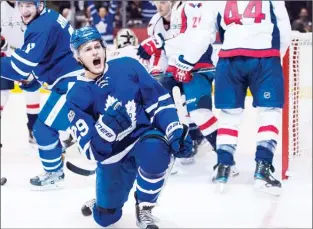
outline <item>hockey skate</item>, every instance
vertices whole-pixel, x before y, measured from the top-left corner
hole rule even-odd
[[[214,174],[212,180],[212,182],[217,184],[217,190],[222,193],[225,191],[225,185],[227,182],[231,172],[231,167],[232,166],[219,163],[220,164],[215,165],[214,168]]]
[[[40,190],[53,189],[61,187],[60,183],[65,180],[64,179],[65,175],[62,167],[62,169],[59,170],[55,172],[44,172],[44,173],[30,179],[30,182],[34,189],[36,190]]]
[[[256,168],[254,175],[255,183],[255,188],[267,193],[277,196],[279,196],[280,195],[282,186],[280,181],[277,180],[272,176],[271,171],[272,173],[275,171],[273,166],[267,162],[263,161],[257,161]]]
[[[136,223],[139,228],[146,229],[157,229],[159,228],[156,224],[159,220],[155,217],[152,215],[152,209],[153,209],[155,204],[148,203],[144,202],[140,203],[136,203]]]
[[[28,140],[30,144],[37,144],[37,142],[33,135],[32,130],[30,129],[28,129],[29,133],[29,139]]]

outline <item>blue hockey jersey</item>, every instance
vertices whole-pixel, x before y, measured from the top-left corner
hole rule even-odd
[[[95,80],[89,80],[83,77],[79,79],[67,95],[67,101],[71,111],[69,114],[70,121],[82,111],[89,114],[93,120],[98,120],[99,116],[104,113],[107,108],[117,101],[122,103],[132,121],[131,127],[119,134],[113,142],[109,142],[104,140],[99,145],[99,141],[93,140],[92,136],[86,133],[86,128],[82,128],[81,122],[71,122],[71,129],[83,131],[83,134],[73,134],[78,136],[79,150],[86,155],[88,159],[95,159],[103,164],[112,163],[117,161],[127,154],[134,144],[145,131],[153,129],[157,129],[167,135],[175,123],[179,123],[176,109],[170,94],[156,80],[152,78],[141,64],[136,60],[128,57],[124,57],[109,61],[106,66],[106,71],[102,76]],[[88,128],[92,133],[95,121],[89,123]],[[83,116],[82,119],[87,120]]]
[[[154,2],[152,1],[141,1],[141,15],[144,22],[149,22],[153,16],[157,13],[157,9]]]
[[[1,77],[19,81],[28,77],[31,72],[42,84],[44,82],[48,84],[50,89],[58,83],[61,79],[76,76],[78,72],[82,72],[82,68],[77,63],[73,56],[70,46],[70,37],[73,31],[72,27],[65,18],[53,10],[45,8],[38,17],[28,24],[25,33],[24,43],[21,49],[16,49],[10,57],[1,58]]]
[[[90,13],[93,19],[92,24],[95,28],[96,27],[99,32],[102,36],[105,41],[109,44],[113,44],[114,20],[117,10],[117,3],[115,0],[111,0],[108,8],[108,12],[106,16],[103,18],[100,17],[98,12],[95,6],[93,1],[88,1],[88,8],[90,9]]]

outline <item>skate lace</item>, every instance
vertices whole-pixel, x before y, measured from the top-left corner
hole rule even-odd
[[[150,225],[155,224],[158,220],[157,218],[153,216],[151,211],[153,207],[145,206],[143,207],[141,207],[143,208],[139,210],[139,215],[140,221],[145,223],[146,225]]]
[[[55,172],[44,172],[38,175],[38,178],[41,180],[47,180],[52,176],[58,173],[59,171]]]
[[[217,171],[218,177],[228,177],[229,173],[229,167],[231,166],[225,165],[219,165],[218,168],[218,173]]]

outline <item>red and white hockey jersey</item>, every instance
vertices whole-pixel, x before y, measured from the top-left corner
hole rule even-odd
[[[175,65],[175,62],[178,55],[192,54],[194,46],[199,45],[194,42],[194,38],[196,30],[202,20],[202,13],[203,1],[175,1],[172,6],[171,23],[171,28],[168,35],[170,38],[166,40],[165,45],[165,52],[169,59],[169,65]],[[211,44],[208,40],[206,41],[203,40],[204,50],[198,59],[194,63],[199,64],[195,68],[209,67],[213,66],[211,58],[212,52],[213,50]],[[214,26],[214,30],[217,28]]]
[[[150,67],[149,65],[149,61],[141,60],[139,58],[137,54],[138,49],[137,49],[138,47],[130,45],[129,45],[122,48],[116,49],[112,49],[112,48],[107,50],[107,57],[108,61],[119,58],[126,57],[130,57],[137,60],[138,61],[145,67],[148,72]]]
[[[188,37],[194,36],[193,42],[194,48],[191,52],[185,51],[186,55],[185,60],[195,64],[205,50],[204,42],[208,40],[211,44],[216,36],[215,25],[218,16],[221,20],[220,26],[225,30],[223,44],[218,57],[248,56],[249,57],[267,57],[284,55],[290,43],[291,37],[291,28],[288,14],[283,1],[268,1],[254,0],[252,1],[229,1],[203,2],[201,21],[196,31]]]
[[[12,4],[11,4],[6,1],[1,1],[1,35],[7,40],[8,44],[8,49],[6,53],[8,55],[10,55],[12,51],[16,48],[20,48],[23,45],[24,41],[24,32],[26,28],[21,19],[21,16],[17,6],[16,7],[14,3]]]
[[[165,40],[169,38],[169,35],[170,23],[166,23],[163,18],[159,13],[156,13],[151,19],[149,23],[147,28],[147,32],[148,36],[152,36],[158,34],[162,34]],[[150,67],[151,71],[156,71],[165,72],[166,69],[168,65],[168,59],[163,50],[159,50],[151,57],[150,62]]]

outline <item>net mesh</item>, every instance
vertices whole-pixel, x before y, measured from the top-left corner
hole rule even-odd
[[[286,103],[288,103],[284,108],[283,129],[283,178],[286,178],[292,174],[295,158],[301,155],[307,160],[312,160],[312,33],[303,33],[293,32],[291,45],[284,61],[284,72],[286,77],[285,82]]]

